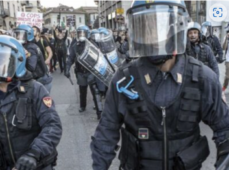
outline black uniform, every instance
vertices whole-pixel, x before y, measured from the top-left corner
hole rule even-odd
[[[4,151],[4,156],[6,160],[7,167],[11,169],[15,167],[15,163],[24,155],[33,155],[38,162],[38,166],[36,170],[42,170],[46,167],[47,170],[52,170],[52,167],[55,163],[57,155],[56,147],[60,140],[62,133],[62,129],[60,119],[55,109],[54,104],[47,91],[41,84],[33,80],[29,80],[23,77],[23,81],[14,81],[8,85],[7,93],[0,92],[0,99],[1,103],[0,110],[0,124],[2,128],[0,128],[0,141],[3,145]],[[27,77],[31,78],[28,73],[26,75]]]
[[[23,45],[26,50],[30,53],[30,57],[27,58],[26,67],[31,73],[32,71],[33,78],[38,81],[45,86],[48,91],[50,92],[51,90],[52,77],[48,72],[48,70],[46,64],[45,64],[43,56],[39,48],[35,43],[29,42],[28,43]]]
[[[50,74],[49,76],[48,70],[46,65],[42,54],[39,48],[35,43],[29,42],[26,44],[24,44],[24,48],[30,53],[30,57],[27,58],[26,66],[27,70],[29,70],[32,74],[34,79],[38,81],[44,85],[47,89],[49,91],[50,91],[49,87],[52,81],[52,78]]]
[[[117,144],[120,138],[120,130],[124,123],[125,130],[122,127],[122,148],[120,152],[121,167],[125,170],[160,170],[165,169],[165,165],[171,170],[173,168],[178,169],[179,164],[186,169],[192,169],[199,170],[203,162],[209,154],[209,150],[206,137],[200,137],[199,124],[201,120],[210,126],[214,132],[214,139],[218,148],[220,143],[228,138],[229,122],[229,111],[227,105],[221,100],[221,87],[217,76],[208,68],[194,58],[182,56],[177,56],[177,60],[172,70],[166,73],[162,72],[155,66],[151,64],[148,58],[141,58],[131,63],[128,67],[124,68],[117,72],[112,81],[109,88],[101,120],[92,139],[91,145],[93,162],[93,170],[108,170],[110,165],[116,154],[118,148]],[[132,74],[135,79],[132,88],[140,94],[139,100],[131,100],[124,95],[117,92],[116,83],[125,76],[127,78]],[[122,85],[125,86],[129,80]]]
[[[75,72],[77,80],[77,84],[79,85],[80,99],[80,107],[82,108],[86,108],[86,104],[87,98],[86,100],[87,94],[87,89],[88,85],[89,85],[93,98],[95,104],[96,110],[99,119],[102,111],[102,106],[100,101],[100,97],[98,88],[96,87],[95,78],[90,72],[77,61],[77,57],[82,53],[85,47],[85,42],[76,42],[70,49],[70,54],[67,60],[67,68],[66,72],[69,72],[72,65],[75,61]]]
[[[216,36],[212,35],[212,36],[207,37],[207,41],[213,52],[215,57],[217,57],[217,61],[221,62],[222,59],[223,61],[223,50],[220,43],[218,38]]]
[[[214,56],[212,51],[209,46],[203,43],[193,44],[195,43],[190,43],[187,47],[186,51],[187,55],[192,56],[198,60],[199,60],[212,69],[218,76],[219,78],[219,71],[218,64],[215,57]]]
[[[56,70],[56,66],[57,58],[55,50],[55,40],[52,38],[50,38],[50,46],[53,52],[53,55],[51,61],[51,70],[54,70],[52,69]]]
[[[63,39],[59,39],[56,35],[55,31],[54,30],[55,46],[55,50],[57,57],[58,58],[61,72],[63,72],[64,71],[66,67],[66,63],[67,51],[66,43],[65,43],[67,38],[68,32],[67,30]]]

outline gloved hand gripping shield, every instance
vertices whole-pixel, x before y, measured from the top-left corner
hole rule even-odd
[[[178,5],[169,5],[157,3],[153,3],[151,4],[143,5],[129,9],[127,12],[129,23],[129,31],[130,57],[136,58],[141,57],[156,57],[181,54],[185,52],[187,37],[187,27],[189,18],[184,8]]]
[[[93,45],[90,41],[86,39],[85,42],[85,48],[83,52],[78,58],[78,62],[81,64],[89,71],[93,74],[107,86],[108,86],[111,81],[113,76],[114,76],[114,73],[111,67],[104,56],[98,48]]]

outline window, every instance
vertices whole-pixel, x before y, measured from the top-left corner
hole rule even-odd
[[[9,2],[7,2],[8,8],[8,10],[10,10],[10,6]]]
[[[20,11],[20,7],[18,5],[18,11]]]
[[[63,22],[65,22],[65,17],[63,17]]]
[[[79,17],[79,23],[81,23],[81,17]]]

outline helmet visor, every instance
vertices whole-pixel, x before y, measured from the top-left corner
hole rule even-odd
[[[187,37],[186,36],[188,20],[187,21],[187,16],[182,15],[180,11],[179,7],[173,6],[161,5],[157,5],[142,11],[134,11],[128,14],[129,24],[129,35],[130,53],[130,57],[147,57],[163,55],[168,55],[181,54],[185,52],[186,42]]]
[[[26,31],[22,30],[14,30],[14,38],[16,38],[21,44],[25,44],[23,43],[27,42],[27,35]]]
[[[115,50],[116,48],[116,44],[115,44],[112,32],[109,30],[106,34],[102,33],[100,33],[100,38],[98,42],[99,42],[100,50],[104,53],[108,53]]]
[[[2,45],[0,45],[0,77],[3,78],[10,78],[8,77],[12,78],[14,76],[16,69],[16,61],[15,52],[10,48],[6,46]]]
[[[77,31],[77,34],[78,38],[85,37],[86,37],[86,32],[84,30],[81,30]]]
[[[98,33],[94,33],[96,34],[91,34],[91,39],[95,41],[96,42],[100,41],[100,34]]]

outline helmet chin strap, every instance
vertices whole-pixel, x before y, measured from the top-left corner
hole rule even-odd
[[[12,78],[10,77],[5,78],[1,77],[0,78],[0,82],[11,82],[12,80]]]

